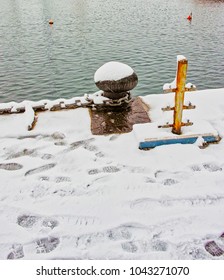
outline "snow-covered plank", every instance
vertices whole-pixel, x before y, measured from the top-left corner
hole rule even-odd
[[[203,138],[203,141],[206,143],[211,143],[219,141],[219,137],[216,136],[211,134],[199,134],[197,135],[185,136],[179,135],[181,136],[166,137],[158,139],[154,138],[150,139],[145,140],[147,141],[141,142],[139,144],[139,148],[141,149],[150,148],[154,148],[158,146],[164,145],[177,144],[195,144],[198,138]]]
[[[220,140],[218,133],[211,125],[211,124],[205,121],[197,121],[192,126],[183,128],[183,133],[180,135],[173,134],[170,130],[170,128],[164,129],[159,127],[158,122],[145,124],[140,124],[134,125],[133,130],[136,138],[139,144],[139,149],[149,148],[153,148],[157,146],[173,144],[191,144],[196,143],[197,139],[202,138],[203,142],[209,143],[216,142]]]

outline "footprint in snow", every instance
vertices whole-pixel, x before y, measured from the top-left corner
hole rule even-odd
[[[165,186],[170,186],[178,183],[180,182],[171,178],[167,178],[169,179],[166,179],[161,183]]]
[[[97,157],[101,158],[105,156],[104,153],[100,152],[98,152],[94,155]]]
[[[210,241],[205,244],[205,250],[211,255],[215,257],[219,257],[224,255],[224,233],[222,233],[217,240],[217,242],[213,240]]]
[[[47,238],[42,238],[37,240],[36,243],[37,244],[36,249],[36,253],[39,254],[44,253],[48,253],[52,251],[57,248],[57,247],[59,244],[60,243],[59,238],[53,237],[45,237]]]
[[[53,155],[51,154],[43,154],[41,157],[41,159],[46,160],[52,159],[53,157]]]
[[[212,256],[217,257],[224,255],[224,250],[218,246],[218,244],[214,241],[210,241],[206,243],[205,246],[205,250],[212,255]]]
[[[127,227],[123,226],[115,228],[113,228],[105,231],[92,233],[88,234],[84,234],[80,236],[77,237],[76,246],[78,247],[82,247],[83,245],[88,247],[97,244],[101,244],[102,242],[106,242],[110,241],[111,242],[115,242],[120,240],[123,241],[128,240],[131,238],[132,234]]]
[[[163,252],[167,251],[168,245],[167,243],[161,240],[157,240],[152,242],[148,240],[132,240],[134,241],[130,241],[122,243],[121,246],[123,250],[130,253],[143,252],[155,251],[158,252]]]
[[[84,148],[85,149],[92,152],[97,152],[98,150],[98,149],[95,145],[91,145],[87,144],[83,146]]]
[[[12,247],[12,249],[10,253],[8,254],[7,259],[19,259],[24,257],[24,253],[22,244],[13,244]]]
[[[198,165],[192,165],[191,168],[192,170],[197,172],[202,170],[200,166]]]
[[[88,171],[89,176],[90,175],[94,175],[99,173],[102,171],[99,169],[92,169]]]
[[[42,155],[37,152],[37,150],[33,149],[23,149],[23,150],[16,153],[14,153],[8,152],[9,156],[8,155],[7,160],[12,159],[19,158],[24,156],[39,157],[44,160],[48,160],[53,158],[53,155],[51,154],[42,154]]]
[[[59,224],[57,220],[55,219],[49,218],[45,218],[42,222],[42,224],[44,227],[52,229],[58,226]]]
[[[86,145],[87,145],[95,139],[93,138],[89,138],[89,139],[77,141],[70,144],[70,149],[72,150],[76,149],[80,147],[82,147]]]
[[[102,172],[105,173],[115,173],[120,171],[120,169],[118,167],[114,166],[106,166],[101,169],[92,169],[88,171],[89,176],[90,175],[94,175]]]
[[[32,228],[36,225],[41,221],[42,221],[40,225],[46,228],[50,228],[51,229],[55,228],[59,224],[57,220],[52,218],[45,218],[40,216],[28,215],[20,215],[22,216],[18,216],[17,220],[17,224],[22,227],[27,229]]]
[[[42,181],[49,181],[50,179],[50,177],[48,176],[43,176],[39,177],[39,180]]]
[[[33,253],[42,254],[49,253],[57,248],[60,242],[59,238],[53,237],[49,236],[51,237],[45,237],[24,245],[20,244],[14,244],[13,243],[11,252],[8,254],[7,259],[20,259],[24,257],[25,256],[24,251],[24,247],[29,247],[35,252]]]
[[[119,227],[117,228],[111,229],[107,231],[107,235],[110,240],[114,240],[114,241],[122,239],[130,239],[132,235],[132,234],[128,229],[124,227],[125,228],[121,227]]]
[[[34,154],[35,150],[33,149],[23,149],[22,151],[15,153],[9,155],[7,159],[11,159],[18,158],[24,156],[29,156]]]
[[[203,244],[201,244],[201,240],[190,240],[188,241],[179,243],[178,245],[177,243],[176,251],[178,254],[178,259],[186,259],[186,255],[188,259],[195,260],[206,260],[211,259],[207,257],[209,256],[205,250],[204,251]]]
[[[61,177],[57,177],[54,179],[55,183],[70,182],[71,182],[71,178],[70,177],[60,176]]]
[[[53,179],[48,176],[40,176],[38,179],[41,181],[52,181],[56,183],[70,182],[72,181],[70,177],[64,176],[60,176],[53,178]]]
[[[94,145],[93,145],[90,143],[96,139],[92,138],[89,138],[89,139],[77,141],[70,144],[70,146],[69,150],[72,150],[77,149],[81,147],[88,151],[92,152],[96,152],[95,156],[98,157],[104,157],[104,154],[101,152],[99,152],[98,147]]]
[[[67,143],[63,141],[58,141],[60,142],[55,142],[54,145],[59,146],[66,146],[67,144]]]
[[[204,163],[202,166],[198,165],[192,165],[191,168],[193,171],[202,171],[203,169],[203,167],[206,171],[213,172],[222,171],[222,167],[219,166],[219,165],[212,163]]]
[[[49,170],[50,169],[56,166],[56,163],[49,163],[51,164],[47,164],[37,168],[33,169],[30,170],[25,173],[25,176],[31,175],[42,172],[43,171]]]
[[[151,245],[152,246],[152,250],[155,251],[161,251],[159,252],[163,251],[167,251],[168,245],[167,243],[161,240],[155,240],[157,241],[153,241]]]
[[[204,169],[205,169],[210,172],[222,171],[222,168],[219,166],[213,163],[206,163],[204,164],[203,165]]]
[[[40,218],[36,216],[28,215],[20,215],[22,216],[18,216],[17,221],[18,225],[20,225],[22,227],[27,228],[31,228],[37,223]]]
[[[145,180],[146,183],[156,183],[156,180],[150,177],[146,177]]]
[[[121,170],[117,167],[115,166],[106,166],[104,167],[103,167],[102,171],[105,173],[115,173]]]
[[[129,241],[131,242],[126,242],[121,244],[122,249],[127,252],[132,253],[136,253],[138,251],[138,247],[136,243],[137,242]]]
[[[13,171],[18,170],[24,167],[20,164],[16,163],[3,163],[1,164],[0,165],[0,169],[3,169],[9,171]]]

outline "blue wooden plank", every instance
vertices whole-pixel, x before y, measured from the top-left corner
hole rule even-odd
[[[192,136],[194,137],[178,138],[170,138],[154,140],[141,142],[139,144],[139,148],[141,149],[148,148],[152,148],[163,145],[178,144],[191,144],[195,143],[198,137],[196,136]],[[202,136],[205,141],[206,142],[208,143],[217,141],[217,137],[212,135],[204,135],[206,136]]]

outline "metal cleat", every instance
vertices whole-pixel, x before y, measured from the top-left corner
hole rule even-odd
[[[163,111],[169,111],[174,110],[174,107],[173,107],[168,106],[160,109]]]
[[[173,127],[173,124],[170,124],[168,123],[164,125],[159,125],[158,128],[169,128]]]
[[[182,122],[181,125],[182,126],[192,126],[193,124],[193,122],[190,122],[188,119],[186,123]]]
[[[171,88],[170,89],[166,89],[162,91],[165,93],[167,93],[176,92],[176,88],[172,88],[174,89]]]
[[[186,110],[191,109],[195,109],[196,107],[196,106],[191,104],[191,103],[190,101],[188,105],[183,105],[183,109],[185,110],[186,108]]]

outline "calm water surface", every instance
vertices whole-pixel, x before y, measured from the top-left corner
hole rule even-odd
[[[189,61],[188,81],[194,83],[200,89],[224,87],[224,1],[214,0],[63,0],[0,0],[0,102],[29,100],[52,99],[63,97],[81,96],[85,93],[94,93],[97,89],[93,80],[94,73],[103,63],[114,60],[126,63],[134,68],[139,77],[139,84],[133,92],[134,95],[143,95],[157,93],[161,93],[163,84],[174,79],[176,64],[176,55],[181,54],[185,55]],[[193,19],[191,23],[186,20],[187,15],[193,11]],[[48,22],[50,18],[54,19],[54,25],[50,26]]]

